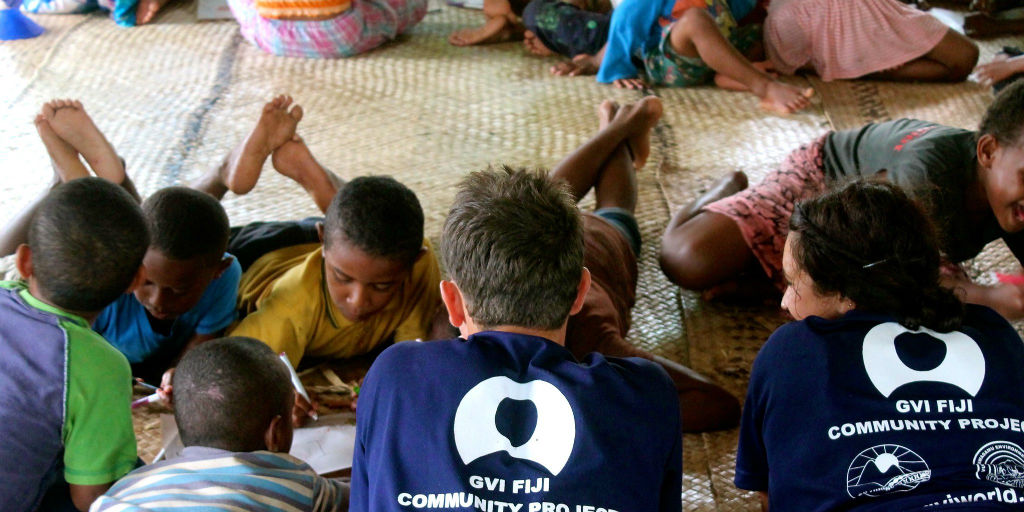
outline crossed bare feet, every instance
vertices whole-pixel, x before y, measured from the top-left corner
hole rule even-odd
[[[638,170],[643,168],[650,154],[650,132],[662,117],[663,107],[660,99],[654,96],[645,96],[637,102],[621,106],[610,100],[606,100],[599,105],[598,110],[599,125],[602,129],[619,124],[626,133],[626,142],[632,154],[634,166]]]
[[[239,195],[248,193],[256,185],[265,162],[275,150],[295,137],[297,126],[304,113],[300,105],[292,105],[293,99],[287,95],[280,95],[265,105],[256,126],[241,145],[236,148],[229,156],[227,162],[219,168],[220,179],[229,190]]]
[[[34,120],[37,130],[53,162],[54,169],[62,182],[88,176],[89,172],[79,158],[79,154],[83,157],[96,175],[118,185],[124,184],[126,177],[124,166],[113,147],[96,126],[79,101],[66,99],[49,101],[43,105],[41,112]]]

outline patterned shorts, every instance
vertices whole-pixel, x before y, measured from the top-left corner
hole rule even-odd
[[[782,254],[789,228],[788,223],[797,203],[821,194],[826,188],[822,150],[827,134],[807,145],[804,145],[790,154],[779,169],[768,174],[761,183],[733,195],[707,205],[704,210],[728,216],[737,224],[746,242],[769,278],[781,289],[786,289],[782,268]]]
[[[652,84],[683,87],[700,85],[710,82],[715,73],[700,57],[688,57],[677,54],[671,47],[670,34],[674,23],[663,26],[658,45],[646,51],[643,59],[647,76]],[[732,16],[727,3],[722,0],[708,0],[708,12],[714,18],[721,33],[740,53],[746,53],[756,42],[761,40],[762,32],[760,25],[746,25],[739,28]]]

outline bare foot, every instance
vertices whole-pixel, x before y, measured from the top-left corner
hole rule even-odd
[[[123,163],[113,147],[102,133],[96,126],[79,101],[66,99],[50,101],[43,106],[42,115],[56,134],[83,156],[96,175],[118,185],[124,183],[126,177]]]
[[[547,47],[532,31],[526,30],[524,33],[523,43],[528,52],[538,56],[545,57],[553,55],[555,53]]]
[[[139,0],[136,11],[136,25],[143,25],[148,23],[153,20],[158,11],[167,4],[171,0]]]
[[[619,105],[614,100],[606,99],[597,107],[597,111],[599,122],[599,129],[602,130],[609,125],[616,115],[619,109]]]
[[[761,99],[760,105],[762,109],[781,114],[790,114],[808,107],[810,104],[809,98],[813,96],[814,92],[812,88],[801,89],[797,87],[773,80],[767,84],[764,95]]]
[[[574,57],[569,61],[564,61],[552,66],[550,69],[551,74],[558,76],[570,76],[593,75],[597,73],[599,68],[599,64],[594,56],[585,54],[581,54]]]
[[[488,23],[480,27],[461,29],[451,33],[448,39],[449,43],[455,46],[467,46],[480,44],[495,43],[510,41],[515,39],[520,35],[515,28],[511,24],[507,22],[498,29],[493,28],[489,24],[498,22],[488,20]]]
[[[272,164],[278,172],[300,184],[314,200],[321,211],[325,212],[338,189],[343,183],[337,176],[320,165],[313,156],[308,147],[300,137],[296,136],[279,146],[272,154]]]
[[[57,174],[60,182],[67,182],[71,180],[90,176],[88,170],[79,158],[79,153],[67,142],[62,139],[53,129],[44,115],[39,113],[34,121],[38,133],[51,159],[54,170]]]
[[[294,138],[297,125],[304,115],[300,105],[292,105],[292,98],[287,95],[280,95],[265,105],[256,126],[243,143],[232,152],[226,165],[221,168],[221,178],[225,186],[234,193],[240,195],[247,193],[256,185],[264,163],[277,148]]]
[[[663,107],[660,99],[654,96],[646,96],[637,102],[618,109],[613,121],[625,123],[629,132],[627,143],[629,148],[632,153],[634,166],[637,170],[643,168],[650,154],[650,132],[660,119],[663,112]]]

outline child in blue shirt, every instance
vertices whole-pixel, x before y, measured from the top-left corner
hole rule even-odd
[[[141,205],[153,240],[144,260],[145,278],[131,293],[126,293],[104,309],[92,326],[129,359],[134,374],[154,383],[189,348],[219,335],[235,318],[235,304],[241,269],[230,254],[225,253],[229,232],[228,218],[218,201],[204,193],[181,187],[169,187],[154,194]],[[124,163],[78,101],[54,100],[44,105],[35,122],[39,134],[52,160],[55,172],[54,185],[89,176],[89,169],[80,161],[81,156],[96,175],[122,187],[139,201],[139,196],[126,171]],[[38,200],[15,219],[0,239],[0,253],[9,254],[25,238],[28,221],[38,205]]]

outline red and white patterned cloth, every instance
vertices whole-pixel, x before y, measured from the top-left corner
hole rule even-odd
[[[793,74],[799,69],[811,66],[823,80],[850,79],[893,68],[925,55],[938,44],[949,28],[936,18],[895,0],[772,0],[764,26],[764,37],[768,57],[780,73]]]
[[[362,53],[381,45],[414,26],[424,17],[427,9],[427,0],[353,0],[348,10],[332,18],[318,21],[297,21],[262,18],[257,12],[254,0],[228,0],[228,5],[239,24],[243,37],[263,50],[276,55],[291,57],[330,58],[347,57]]]

